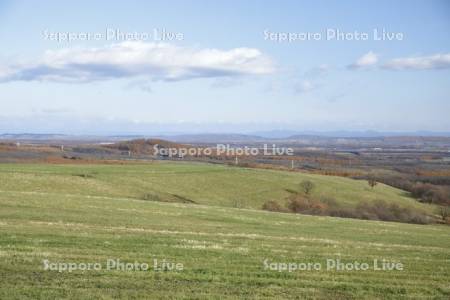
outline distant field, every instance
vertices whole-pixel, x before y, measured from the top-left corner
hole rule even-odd
[[[81,171],[80,167],[60,166],[2,166],[0,201],[0,299],[110,299],[115,298],[138,299],[234,299],[238,297],[253,299],[269,298],[282,299],[306,298],[313,299],[394,299],[411,298],[448,299],[450,295],[450,227],[434,225],[417,225],[274,213],[242,209],[185,204],[145,201],[115,196],[101,197],[86,196],[91,192],[115,194],[126,193],[119,188],[120,176],[116,173],[123,167],[91,167],[92,170],[105,170],[93,184],[87,179],[78,179],[70,174]],[[325,267],[325,259],[339,259],[344,262],[373,263],[374,258],[403,263],[404,271],[339,271],[331,270],[280,272],[264,268],[263,260],[280,263],[322,263]],[[100,270],[63,272],[43,270],[43,259],[56,263],[104,263],[108,259],[119,259],[124,262],[152,263],[153,258],[183,264],[183,271],[136,271]],[[150,169],[146,175],[139,173],[150,167],[124,167],[128,176],[123,176],[123,183],[132,182],[139,186],[152,186],[144,179],[153,178]],[[223,179],[232,174],[259,174],[258,171],[234,170],[218,167],[217,171]],[[171,165],[158,165],[158,171],[168,175],[184,169]],[[294,174],[283,180],[294,183],[301,175]],[[216,167],[198,166],[198,171],[216,170]],[[263,182],[269,175],[262,172],[259,179],[252,182]],[[51,191],[53,193],[33,193],[32,190]],[[115,177],[116,187],[107,180]],[[243,179],[252,180],[241,175]]]
[[[0,191],[28,192],[61,195],[80,195],[118,197],[171,202],[180,202],[229,207],[260,209],[266,201],[273,200],[283,203],[289,195],[289,190],[298,190],[299,183],[304,180],[311,180],[315,185],[312,196],[316,198],[333,198],[342,206],[352,207],[363,201],[383,200],[406,207],[412,207],[429,212],[434,211],[432,206],[421,204],[408,196],[406,192],[380,183],[372,190],[365,180],[358,181],[348,178],[271,170],[251,169],[209,164],[195,163],[167,162],[163,161],[145,164],[105,165],[10,164],[0,164]]]

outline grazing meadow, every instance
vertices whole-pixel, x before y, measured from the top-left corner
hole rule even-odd
[[[425,210],[430,208],[411,199],[403,191],[380,184],[371,190],[367,182],[329,176],[192,163],[157,162],[147,164],[99,165],[0,164],[0,299],[111,299],[116,298],[147,299],[233,299],[237,298],[314,299],[398,299],[411,298],[448,299],[450,295],[450,227],[443,225],[421,225],[261,211],[261,206],[266,200],[281,199],[304,178],[315,182],[315,195],[333,196],[346,205],[354,205],[363,197],[369,200],[382,199]],[[357,264],[369,266],[366,270],[354,269]],[[388,268],[400,264],[401,270]]]

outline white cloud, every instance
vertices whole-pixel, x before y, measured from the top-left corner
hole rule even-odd
[[[418,57],[400,58],[394,59],[383,65],[383,68],[397,70],[414,70],[437,69],[443,69],[450,68],[450,53],[446,54],[434,54],[436,55]]]
[[[198,78],[247,75],[260,75],[272,73],[275,69],[272,60],[263,54],[258,49],[250,48],[236,48],[229,50],[187,48],[164,43],[125,42],[97,48],[68,48],[60,50],[46,51],[42,58],[36,63],[11,65],[0,70],[0,81],[32,80],[51,81],[86,82],[98,80],[144,76],[152,80],[162,80],[171,81]]]
[[[369,67],[374,65],[378,62],[378,58],[377,54],[376,54],[371,51],[362,56],[355,62],[353,64],[349,65],[349,68],[354,69],[359,69]]]
[[[316,85],[312,82],[309,80],[303,80],[295,86],[295,91],[298,93],[306,93],[311,91],[315,89],[316,87]]]

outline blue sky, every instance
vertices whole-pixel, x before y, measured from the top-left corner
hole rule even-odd
[[[245,132],[276,129],[307,130],[450,131],[450,3],[445,1],[309,1],[129,1],[118,3],[111,1],[0,1],[0,132],[52,132],[86,134],[181,132]],[[153,36],[146,39],[98,39],[66,41],[49,40],[45,33],[104,34],[108,28],[129,33],[154,33],[155,29],[181,34],[181,39],[161,41]],[[292,37],[321,33],[319,40],[276,41],[289,32]],[[374,40],[374,29],[398,34],[394,40]],[[344,40],[327,39],[326,31],[348,33]],[[356,32],[369,35],[367,40],[355,40]]]

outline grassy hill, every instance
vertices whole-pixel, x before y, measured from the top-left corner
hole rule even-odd
[[[311,196],[317,199],[333,199],[343,207],[353,207],[364,201],[384,200],[389,203],[395,203],[403,207],[408,207],[432,213],[432,206],[419,203],[408,196],[406,192],[383,184],[376,185],[372,190],[364,179],[360,181],[348,178],[272,170],[251,169],[220,165],[161,161],[145,164],[134,164],[86,165],[80,164],[68,165],[34,164],[0,164],[0,191],[15,191],[21,193],[33,192],[46,194],[120,197],[171,202],[183,202],[218,206],[260,209],[266,201],[271,200],[283,203],[293,190],[298,190],[300,181],[309,180],[316,184]]]
[[[365,191],[365,184],[338,178],[324,178],[299,174],[229,168],[220,166],[158,164],[150,166],[71,166],[15,165],[1,166],[0,219],[0,299],[110,299],[115,298],[138,299],[235,299],[239,297],[250,299],[272,298],[277,299],[393,299],[418,298],[449,299],[450,227],[440,225],[418,225],[287,214],[225,207],[144,201],[126,197],[137,196],[151,188],[156,192],[168,191],[193,198],[198,202],[220,203],[223,199],[231,206],[233,197],[248,198],[247,206],[259,207],[260,201],[257,195],[282,196],[284,187],[293,185],[304,176],[314,179],[333,192],[341,182],[348,189],[338,194],[342,199]],[[346,263],[356,261],[372,265],[374,259],[403,263],[404,271],[394,270],[337,271],[324,269],[326,259],[338,259]],[[107,259],[153,264],[154,259],[183,264],[183,271],[123,271],[105,268]],[[281,272],[264,268],[264,260],[279,263],[319,263],[324,266],[321,270]],[[52,271],[43,269],[43,259],[53,263],[99,263],[104,267],[98,270]],[[377,196],[384,195],[409,203],[400,191],[380,185]],[[73,175],[88,171],[95,176],[85,178]],[[218,196],[212,197],[214,189]]]

